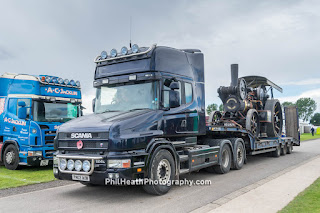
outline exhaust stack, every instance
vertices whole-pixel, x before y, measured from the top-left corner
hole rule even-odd
[[[238,64],[231,64],[231,85],[229,86],[233,86],[236,87],[238,83]]]

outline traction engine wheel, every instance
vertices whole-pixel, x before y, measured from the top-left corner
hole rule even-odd
[[[220,121],[222,117],[222,115],[220,111],[214,111],[210,113],[209,118],[209,123],[213,125],[218,124]]]
[[[282,132],[283,124],[283,120],[282,109],[279,101],[275,99],[271,100],[267,100],[264,109],[267,110],[271,111],[271,123],[266,123],[266,127],[267,127],[266,131],[268,136],[271,137],[280,137]]]
[[[260,132],[260,124],[258,114],[256,110],[254,109],[250,109],[247,114],[246,117],[246,129],[250,131],[253,135],[254,137],[258,137],[258,136]]]

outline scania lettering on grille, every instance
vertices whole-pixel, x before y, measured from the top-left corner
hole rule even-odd
[[[71,138],[74,139],[80,139],[78,138],[85,139],[92,138],[92,134],[90,133],[71,133]]]

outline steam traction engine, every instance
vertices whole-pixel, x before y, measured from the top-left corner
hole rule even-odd
[[[222,86],[218,89],[218,93],[224,105],[224,112],[215,111],[210,114],[209,121],[214,125],[221,125],[222,122],[225,125],[234,125],[248,130],[255,137],[277,137],[281,136],[283,123],[283,115],[281,106],[279,101],[273,98],[273,88],[281,92],[282,92],[282,88],[272,82],[265,77],[257,76],[249,76],[238,78],[238,64],[231,64],[231,82],[230,86]],[[270,92],[271,96],[267,93]]]

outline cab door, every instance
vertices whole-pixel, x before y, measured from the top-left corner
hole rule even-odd
[[[9,137],[14,138],[18,141],[20,145],[28,145],[29,141],[29,130],[31,114],[31,99],[25,98],[10,98],[8,102],[7,108],[8,108],[7,112],[4,117],[4,121],[5,125],[4,133],[7,132]],[[18,118],[18,113],[20,106],[18,106],[18,103],[22,101],[25,102],[27,109],[27,117],[26,119],[22,119]]]

